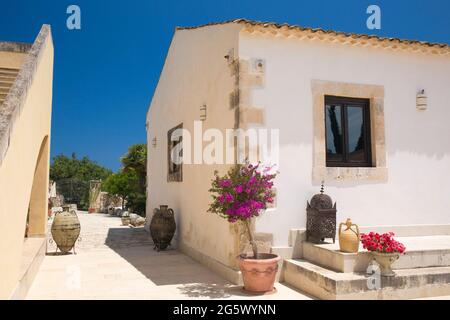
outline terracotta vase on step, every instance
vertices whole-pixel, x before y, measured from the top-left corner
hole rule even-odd
[[[341,252],[352,253],[357,253],[359,249],[360,237],[359,229],[357,225],[352,223],[351,219],[348,218],[345,223],[340,223],[339,228],[339,244]],[[344,225],[346,229],[342,230],[342,228]]]

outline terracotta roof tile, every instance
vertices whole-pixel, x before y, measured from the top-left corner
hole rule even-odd
[[[254,27],[259,28],[262,30],[267,29],[267,30],[271,29],[277,31],[288,30],[291,32],[298,32],[306,34],[318,34],[318,33],[330,36],[331,38],[336,37],[341,37],[354,40],[372,40],[378,43],[386,43],[390,45],[394,45],[398,44],[410,46],[419,46],[425,49],[430,49],[431,53],[450,54],[450,45],[443,43],[435,43],[424,41],[399,39],[401,38],[382,37],[375,35],[362,34],[343,32],[330,30],[326,30],[319,28],[314,28],[304,27],[297,25],[291,25],[286,23],[264,22],[242,19],[235,19],[221,22],[214,22],[197,26],[187,27],[177,27],[177,30],[189,30],[212,26],[231,24],[241,24],[248,28]]]

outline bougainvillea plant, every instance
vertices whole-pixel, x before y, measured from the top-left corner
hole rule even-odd
[[[226,219],[231,223],[242,222],[245,226],[253,252],[253,257],[258,257],[258,250],[250,226],[251,219],[260,215],[267,208],[268,204],[273,203],[275,194],[273,187],[276,173],[270,173],[273,167],[263,167],[262,169],[260,164],[254,165],[247,163],[237,165],[233,167],[223,176],[219,176],[217,171],[213,172],[215,177],[212,181],[212,188],[209,190],[212,194],[213,200],[208,211],[217,214]]]
[[[361,241],[363,248],[369,251],[373,251],[383,253],[398,253],[403,254],[406,249],[404,245],[394,239],[395,234],[392,232],[381,234],[371,232],[367,234],[361,234]]]

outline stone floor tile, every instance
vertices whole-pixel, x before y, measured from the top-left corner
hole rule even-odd
[[[185,255],[173,249],[162,252],[155,251],[149,234],[142,228],[132,228],[121,226],[120,218],[102,214],[90,214],[79,212],[81,227],[81,240],[76,243],[77,254],[60,255],[47,255],[29,291],[27,299],[46,299],[50,300],[67,299],[111,299],[115,300],[128,299],[288,299],[312,299],[307,296],[283,284],[277,283],[278,294],[263,296],[251,296],[242,291],[241,287],[235,286]],[[55,251],[54,243],[49,243],[47,251],[51,254]]]

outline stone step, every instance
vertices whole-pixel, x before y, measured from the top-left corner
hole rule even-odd
[[[8,74],[12,74],[17,75],[17,74],[19,71],[19,69],[9,68],[0,67],[0,73]]]
[[[0,83],[0,93],[8,93],[10,89],[10,86],[2,86]]]
[[[19,72],[7,72],[0,70],[0,77],[12,78],[16,78],[18,73]]]
[[[5,81],[0,79],[0,87],[6,87],[10,88],[13,85],[14,81]]]
[[[5,83],[13,83],[16,78],[16,76],[0,76],[0,82]]]
[[[22,300],[26,298],[27,293],[33,282],[35,278],[46,253],[46,237],[45,236],[41,237],[37,237],[25,238],[24,240],[22,253],[21,266],[19,274],[19,282],[11,298],[15,300],[21,299]]]
[[[9,81],[13,80],[14,82],[15,78],[16,80],[17,74],[8,74],[0,72],[0,78]]]
[[[441,267],[410,269],[397,270],[395,277],[384,277],[362,273],[342,273],[333,271],[304,260],[294,259],[286,259],[282,269],[284,282],[302,291],[321,299],[332,300],[344,300],[351,299],[360,300],[387,299],[391,300],[396,299],[411,299],[450,295],[450,267]]]
[[[6,95],[2,94],[0,94],[0,106],[3,105],[4,101],[5,101]]]
[[[450,266],[450,236],[443,236],[400,237],[395,238],[405,245],[407,250],[393,265],[393,269],[407,269],[433,267],[446,267]],[[360,247],[359,253],[344,253],[339,251],[339,244],[314,244],[303,241],[303,254],[302,258],[329,269],[339,272],[365,272],[372,260],[370,253]]]

